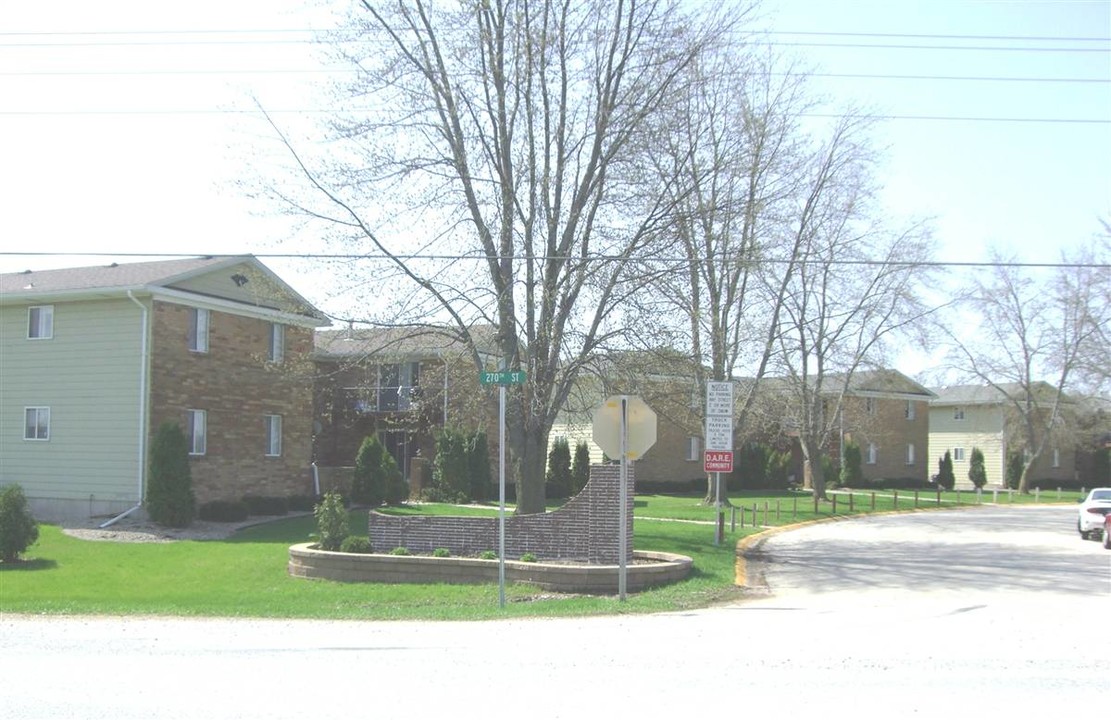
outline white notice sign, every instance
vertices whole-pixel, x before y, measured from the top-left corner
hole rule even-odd
[[[733,451],[733,425],[731,417],[717,416],[708,416],[706,420],[705,447],[706,451]]]
[[[733,382],[707,382],[706,411],[706,416],[727,416],[731,418],[733,413]]]

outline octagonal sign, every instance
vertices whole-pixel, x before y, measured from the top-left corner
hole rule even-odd
[[[657,415],[639,396],[615,395],[609,397],[603,404],[594,410],[592,436],[594,441],[609,458],[621,459],[621,441],[622,411],[623,405],[626,427],[626,457],[630,460],[637,460],[655,444],[657,437]]]

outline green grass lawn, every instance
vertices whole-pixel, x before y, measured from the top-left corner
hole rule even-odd
[[[228,540],[138,544],[86,541],[67,536],[56,526],[42,525],[39,541],[27,552],[28,562],[0,567],[0,613],[55,614],[113,614],[352,619],[485,619],[511,616],[543,616],[646,612],[695,608],[737,597],[740,591],[733,586],[735,541],[752,532],[751,509],[755,505],[759,523],[764,521],[764,503],[768,504],[768,525],[779,525],[816,518],[808,495],[730,494],[732,505],[746,509],[747,521],[733,531],[727,507],[725,543],[713,545],[715,509],[701,505],[699,496],[639,495],[635,498],[634,546],[639,549],[682,553],[694,558],[694,572],[686,581],[632,595],[623,604],[612,597],[556,597],[519,584],[507,588],[507,608],[499,608],[497,585],[405,585],[349,584],[291,578],[286,571],[289,544],[306,541],[316,527],[310,516],[284,519],[244,529]],[[491,514],[497,506],[459,507],[430,504],[399,508],[398,513]],[[349,525],[355,533],[366,527],[366,511],[352,511]],[[869,494],[855,496],[854,512],[871,510]],[[877,495],[877,510],[892,509],[890,494]],[[831,504],[822,504],[816,517],[827,517],[833,510]],[[921,505],[936,504],[935,494],[920,495]],[[848,510],[847,500],[839,498],[838,515]],[[943,494],[944,505],[952,506],[956,495]],[[911,509],[910,500],[900,496],[900,509]],[[962,502],[976,501],[970,493],[963,493]]]

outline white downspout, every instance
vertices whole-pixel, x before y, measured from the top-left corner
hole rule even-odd
[[[146,463],[147,435],[146,431],[147,421],[147,379],[149,350],[148,345],[148,330],[149,312],[147,307],[135,297],[132,291],[128,289],[127,297],[141,309],[141,319],[140,340],[141,354],[139,388],[139,404],[138,417],[139,421],[137,491],[137,501],[135,506],[101,524],[100,528],[108,527],[138,510],[142,507],[144,496],[144,474]]]

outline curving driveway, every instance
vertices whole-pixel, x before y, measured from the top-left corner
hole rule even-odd
[[[1063,596],[1111,596],[1111,554],[1095,542],[1080,540],[1074,529],[1075,507],[986,507],[968,510],[872,516],[839,522],[816,523],[770,537],[755,546],[749,569],[750,582],[763,580],[778,595],[830,595],[849,593],[880,597],[885,593],[907,600],[921,594],[972,596],[1022,595],[1017,601],[1060,601]]]

